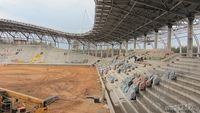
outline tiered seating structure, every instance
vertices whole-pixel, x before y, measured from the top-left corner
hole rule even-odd
[[[128,72],[124,71],[119,72],[111,67],[115,64],[108,65],[108,68],[103,68],[103,72],[100,68],[100,73],[102,73],[102,77],[105,79],[105,83],[108,90],[110,94],[116,113],[166,113],[164,112],[173,113],[179,113],[181,109],[183,113],[198,113],[200,108],[200,73],[199,75],[200,59],[198,58],[191,58],[175,57],[169,61],[163,62],[159,60],[157,61],[153,60],[146,60],[142,62],[134,62],[133,59],[128,60],[128,64],[126,58],[125,56],[125,60],[120,62],[123,65],[129,65],[132,67],[138,67],[136,68],[131,68]],[[159,85],[153,85],[145,90],[138,93],[135,100],[127,97],[127,93],[124,93],[124,90],[128,90],[127,83],[130,82],[131,78],[134,74],[146,75],[153,74],[157,74],[160,79]],[[164,77],[165,73],[170,70],[175,71],[176,80],[171,80]]]
[[[0,58],[1,64],[60,64],[79,65],[91,65],[95,63],[98,59],[97,57],[92,56],[84,54],[77,53],[63,49],[55,48],[50,46],[42,45],[12,45],[2,44],[0,48]]]

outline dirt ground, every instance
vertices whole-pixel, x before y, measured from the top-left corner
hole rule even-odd
[[[100,83],[98,76],[94,67],[84,66],[61,66],[29,65],[5,65],[0,67],[0,87],[6,88],[12,90],[19,92],[36,97],[43,99],[49,96],[56,95],[61,99],[54,103],[49,106],[49,113],[108,113],[108,111],[105,106],[106,105],[100,104],[94,104],[93,101],[89,100],[84,97],[89,96],[95,96],[99,97],[101,93]]]

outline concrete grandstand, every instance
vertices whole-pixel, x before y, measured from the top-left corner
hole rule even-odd
[[[22,106],[27,111],[31,113],[95,113],[200,113],[200,76],[199,72],[200,62],[200,1],[198,0],[106,0],[95,0],[95,20],[93,28],[89,31],[85,33],[69,33],[13,20],[4,19],[0,19],[0,78],[3,82],[0,85],[4,89],[0,89],[2,105],[0,104],[1,111],[7,113],[11,110],[18,110],[18,105]],[[40,99],[44,99],[45,106],[41,106],[41,102],[36,107],[35,97]],[[66,44],[67,48],[62,49],[58,46],[62,43]],[[9,98],[20,99],[20,104]],[[7,101],[14,104],[8,104],[12,107],[6,107]],[[46,98],[46,96],[57,95],[52,97]],[[45,104],[49,102],[53,104]],[[23,94],[32,96],[25,96]],[[48,105],[48,111],[46,111]]]
[[[6,64],[47,64],[79,64],[90,65],[95,63],[98,59],[97,57],[86,55],[88,54],[75,53],[75,52],[62,49],[56,48],[50,46],[40,45],[15,45],[1,44],[1,53],[0,51],[1,57],[1,63]]]

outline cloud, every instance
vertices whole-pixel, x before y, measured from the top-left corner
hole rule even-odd
[[[13,5],[17,3],[17,0],[0,0],[0,4],[6,4]]]
[[[93,23],[94,17],[94,1],[92,0],[41,0],[0,0],[0,17],[16,20],[43,26],[49,27],[60,30],[68,32],[80,32],[80,28],[82,32],[87,31],[92,28],[91,27]],[[90,17],[86,16],[85,14],[86,11]],[[89,18],[93,18],[89,20]]]

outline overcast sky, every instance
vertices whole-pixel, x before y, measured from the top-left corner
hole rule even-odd
[[[52,28],[54,29],[72,33],[83,32],[85,32],[92,28],[94,19],[94,13],[95,7],[94,0],[0,0],[0,18],[2,18],[14,20],[33,24],[46,27]]]

